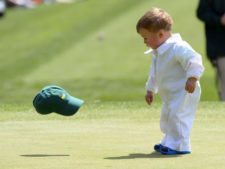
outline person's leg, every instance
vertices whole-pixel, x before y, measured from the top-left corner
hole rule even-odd
[[[199,82],[193,94],[186,93],[183,95],[178,96],[177,99],[174,100],[170,103],[168,120],[166,137],[163,145],[173,150],[175,150],[181,152],[191,152],[190,139],[190,134],[192,127],[192,126],[194,119],[195,114],[200,97],[201,90],[200,89]]]
[[[161,141],[160,142],[160,143],[154,145],[154,147],[153,147],[156,152],[160,152],[160,150],[163,145],[164,144],[165,144],[166,137],[167,123],[168,119],[167,121],[168,117],[167,118],[168,114],[168,108],[166,103],[163,103],[163,106],[161,112],[160,123],[160,127],[163,134],[164,132],[164,135]]]
[[[217,60],[217,71],[218,81],[219,91],[220,99],[221,101],[225,101],[225,56],[223,57],[219,57]]]
[[[167,103],[164,102],[163,105],[161,112],[160,123],[160,128],[162,132],[164,135],[160,143],[162,145],[166,144],[165,143],[166,137],[167,137],[166,133],[167,135],[168,123],[168,114],[169,112]]]
[[[168,115],[169,111],[168,104],[164,102],[163,103],[163,104],[161,112],[160,123],[160,127],[161,131],[164,135],[160,142],[160,143],[154,145],[154,147],[153,147],[156,152],[160,152],[161,147],[165,144],[167,137],[168,121]]]

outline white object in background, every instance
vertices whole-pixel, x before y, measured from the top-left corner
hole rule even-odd
[[[5,1],[4,0],[0,0],[0,12],[3,13],[5,12],[6,6]]]

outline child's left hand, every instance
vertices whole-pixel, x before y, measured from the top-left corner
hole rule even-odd
[[[193,77],[189,77],[187,80],[186,84],[185,89],[188,93],[193,93],[195,89],[197,80],[197,78]]]

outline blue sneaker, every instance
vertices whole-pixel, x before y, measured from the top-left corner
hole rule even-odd
[[[166,155],[180,155],[189,154],[192,152],[188,151],[177,151],[167,147],[163,146],[162,146],[160,150],[161,154]]]
[[[161,152],[160,149],[161,151],[161,147],[164,147],[160,144],[156,144],[155,146],[154,144],[154,150],[157,152]]]

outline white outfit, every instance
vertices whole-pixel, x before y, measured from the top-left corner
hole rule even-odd
[[[179,34],[174,34],[156,49],[147,51],[146,53],[150,53],[153,55],[152,64],[149,77],[146,85],[146,89],[155,93],[159,93],[161,98],[163,102],[163,106],[161,114],[160,124],[161,130],[165,135],[161,142],[162,145],[178,151],[191,151],[190,143],[189,139],[193,121],[198,102],[200,101],[201,90],[199,81],[197,81],[197,85],[193,93],[188,93],[185,89],[186,82],[189,77],[195,77],[198,79],[200,78],[204,70],[204,68],[202,64],[202,60],[200,55],[194,51],[188,43],[182,40]]]

